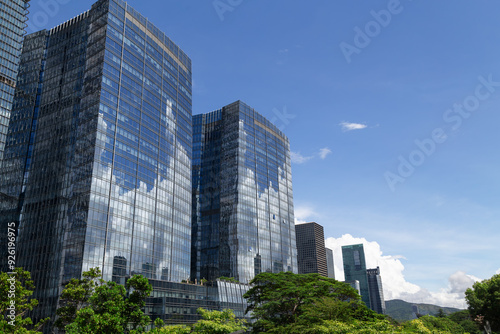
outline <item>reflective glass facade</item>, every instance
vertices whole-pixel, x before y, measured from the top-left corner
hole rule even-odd
[[[386,308],[383,291],[383,287],[381,278],[380,273],[380,268],[378,267],[374,269],[367,269],[367,274],[369,289],[370,298],[371,304],[370,308],[374,311],[380,314],[386,314]]]
[[[359,289],[362,301],[365,303],[367,307],[371,307],[370,297],[367,274],[365,259],[364,249],[362,244],[342,246],[342,251],[343,261],[345,280],[349,283],[355,281],[359,281]]]
[[[2,160],[12,105],[15,89],[18,70],[19,58],[22,47],[22,39],[25,33],[27,9],[29,4],[29,0],[0,0],[0,161]]]
[[[328,273],[328,277],[331,278],[335,278],[334,263],[334,261],[333,250],[329,249],[330,248],[325,248],[326,254],[327,265]]]
[[[289,140],[281,131],[256,111],[244,103],[238,101],[218,110],[193,117],[193,189],[192,254],[191,271],[193,278],[213,280],[222,276],[235,278],[241,282],[248,283],[257,273],[289,271],[297,272],[295,232]]]
[[[124,281],[129,275],[142,274],[151,279],[177,282],[189,278],[191,230],[191,183],[192,109],[191,60],[167,36],[131,7],[119,0],[100,0],[90,10],[55,28],[30,35],[25,39],[20,72],[1,174],[2,179],[1,196],[5,199],[0,216],[3,224],[15,220],[18,224],[18,264],[31,272],[37,288],[34,297],[40,301],[36,316],[53,315],[62,284],[92,267],[101,267],[104,280]]]
[[[249,285],[218,280],[210,283],[208,286],[204,286],[192,284],[150,280],[153,286],[153,292],[151,297],[146,300],[146,311],[150,316],[153,322],[158,317],[163,319],[166,324],[178,324],[193,323],[197,321],[201,318],[197,311],[200,307],[211,310],[232,309],[237,317],[250,319],[250,314],[244,314],[248,305],[242,296],[250,289]]]

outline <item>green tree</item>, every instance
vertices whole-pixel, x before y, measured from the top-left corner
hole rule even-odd
[[[50,318],[46,318],[34,325],[30,317],[26,317],[26,313],[38,305],[38,300],[30,298],[35,288],[29,272],[19,268],[15,268],[12,274],[0,272],[0,312],[3,316],[0,320],[0,333],[40,333],[39,331]]]
[[[458,324],[454,322],[446,316],[438,317],[431,316],[427,315],[418,319],[423,322],[425,326],[433,332],[449,332],[455,334],[461,334],[465,332],[463,328]]]
[[[124,316],[127,322],[130,323],[133,330],[147,326],[150,322],[149,316],[145,315],[143,311],[145,304],[145,299],[151,295],[152,287],[147,278],[140,275],[136,275],[126,281],[126,287],[128,291],[128,297],[125,301],[125,305]]]
[[[350,302],[357,307],[364,308],[364,312],[367,308],[362,303],[355,303],[360,300],[359,294],[349,285],[330,278],[323,277],[317,274],[305,274],[300,275],[287,272],[275,273],[262,273],[256,276],[250,283],[255,285],[244,295],[249,305],[246,312],[252,312],[252,316],[256,321],[252,326],[255,333],[261,331],[279,333],[284,331],[286,327],[293,324],[297,324],[300,320],[305,320],[304,313],[306,305],[313,305],[322,298],[330,298],[345,302]]]
[[[494,332],[500,331],[500,273],[490,278],[481,282],[476,282],[473,287],[466,290],[465,295],[469,311],[473,319],[478,321],[486,328],[489,324]]]
[[[79,310],[88,305],[88,301],[97,287],[103,284],[104,282],[101,278],[101,272],[99,268],[92,268],[88,271],[83,273],[82,279],[71,279],[69,283],[65,287],[61,295],[60,302],[61,306],[57,309],[56,313],[58,317],[54,325],[54,326],[63,331],[66,326],[74,321]]]
[[[187,334],[191,333],[191,328],[185,325],[174,325],[164,326],[164,322],[162,319],[158,318],[154,321],[154,328],[147,332],[149,334]]]
[[[64,300],[63,310],[58,312],[61,316],[59,325],[67,324],[64,328],[68,334],[100,333],[104,334],[125,333],[137,333],[144,332],[144,327],[150,323],[149,317],[144,314],[145,299],[150,295],[152,288],[147,279],[140,275],[136,275],[128,280],[125,287],[114,282],[106,282],[97,278],[100,274],[99,269],[92,269],[88,272],[85,272],[82,280],[75,280],[68,284],[63,292]]]
[[[210,311],[199,307],[198,312],[203,318],[191,326],[193,328],[183,325],[173,325],[163,326],[163,321],[159,318],[155,320],[155,328],[149,331],[148,334],[187,334],[191,333],[206,334],[229,334],[241,330],[246,330],[245,324],[245,320],[237,320],[233,311],[228,309],[221,311]]]
[[[458,324],[463,328],[464,332],[466,332],[472,334],[481,334],[482,332],[479,327],[477,323],[472,320],[470,314],[468,310],[463,310],[451,314],[448,316],[450,320]]]
[[[236,319],[234,312],[232,310],[226,309],[222,311],[209,311],[199,307],[198,311],[201,315],[203,319],[194,324],[192,328],[192,333],[209,334],[229,334],[239,330],[246,330],[245,321]]]

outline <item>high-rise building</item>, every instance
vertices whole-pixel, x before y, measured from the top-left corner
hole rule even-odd
[[[249,282],[257,273],[266,272],[297,271],[294,216],[292,189],[290,150],[289,140],[278,128],[249,106],[239,101],[207,114],[194,115],[193,120],[193,201],[192,239],[192,278],[213,280],[221,276],[232,277],[244,283]]]
[[[48,31],[40,31],[25,38],[4,160],[0,171],[2,200],[1,226],[16,221],[18,229],[17,265],[31,271],[36,287],[34,296],[40,303],[33,318],[53,316],[62,287],[66,282],[92,267],[100,267],[105,280],[123,281],[123,276],[142,274],[152,280],[178,282],[189,278],[190,270],[191,216],[191,152],[192,145],[191,62],[184,52],[147,19],[121,0],[100,0],[88,11]]]
[[[342,250],[344,273],[346,282],[359,281],[360,292],[362,300],[366,305],[367,307],[371,308],[370,295],[369,290],[367,273],[365,259],[364,249],[362,244],[342,246]]]
[[[299,274],[316,273],[320,274],[321,276],[328,277],[328,270],[326,253],[323,226],[320,225],[314,222],[299,224],[295,225],[296,232],[297,254],[298,270]]]
[[[2,159],[7,133],[9,120],[12,108],[18,70],[19,59],[22,47],[22,40],[25,33],[26,21],[26,17],[30,0],[2,0],[0,3],[0,163]]]
[[[374,311],[380,314],[385,314],[386,310],[385,302],[384,298],[382,282],[380,274],[380,268],[378,267],[374,269],[367,269],[367,274],[369,290],[371,304],[370,308]]]
[[[334,263],[334,261],[333,250],[329,249],[330,248],[325,248],[326,252],[327,267],[328,275],[329,278],[335,278]]]

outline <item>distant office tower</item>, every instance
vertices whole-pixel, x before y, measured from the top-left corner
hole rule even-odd
[[[19,60],[21,52],[23,35],[24,37],[27,18],[26,17],[30,0],[2,0],[0,3],[0,163],[2,159],[3,154],[14,95],[16,83]]]
[[[315,222],[300,224],[296,224],[297,252],[297,259],[299,272],[300,274],[317,273],[324,277],[328,277],[328,271],[323,227]]]
[[[328,277],[331,278],[335,278],[334,263],[333,250],[329,249],[330,248],[325,248],[326,252],[327,267],[328,273]]]
[[[348,282],[346,281],[345,283],[349,284],[351,287],[357,291],[359,295],[361,295],[360,284],[358,280],[353,280],[355,281],[348,281]]]
[[[342,246],[342,250],[343,262],[345,278],[346,282],[359,281],[360,290],[362,299],[366,306],[370,308],[371,306],[368,282],[366,266],[365,262],[365,258],[364,249],[362,243],[357,245]]]
[[[163,279],[177,282],[189,278],[191,229],[191,149],[192,145],[191,110],[191,61],[170,39],[143,16],[120,0],[100,0],[88,11],[48,31],[40,31],[26,37],[1,175],[1,193],[6,200],[0,216],[3,235],[7,230],[6,223],[13,221],[19,224],[17,264],[32,272],[36,287],[34,295],[40,302],[35,318],[54,315],[61,287],[67,282],[92,267],[101,267],[104,280],[123,282],[123,276],[142,274],[151,279]]]
[[[213,280],[222,276],[235,278],[241,282],[248,283],[257,273],[266,272],[297,271],[294,217],[289,140],[281,131],[248,105],[239,101],[207,114],[194,115],[193,120],[193,201],[192,239],[192,278]]]
[[[382,282],[380,274],[380,268],[378,267],[374,269],[367,269],[367,273],[369,290],[371,304],[370,308],[374,311],[380,314],[385,314],[386,310],[385,302],[384,298]]]

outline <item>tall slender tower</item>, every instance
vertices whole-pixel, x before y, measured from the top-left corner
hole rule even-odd
[[[22,47],[22,41],[25,31],[27,16],[26,18],[30,0],[1,0],[0,3],[0,163],[3,155],[14,95],[18,70],[19,59]]]
[[[362,244],[358,244],[356,245],[342,246],[342,250],[343,262],[345,278],[346,282],[359,281],[360,291],[362,300],[368,308],[371,308],[370,296],[368,282],[367,271],[366,267],[364,249]]]
[[[370,308],[374,311],[380,314],[385,314],[386,308],[383,291],[383,287],[381,278],[380,273],[380,268],[378,267],[373,269],[367,269],[367,274],[369,290],[371,304]]]
[[[100,0],[88,11],[48,31],[42,31],[26,36],[3,164],[0,171],[2,196],[7,199],[0,215],[2,226],[16,221],[18,229],[18,264],[31,272],[37,286],[33,297],[39,300],[35,318],[54,316],[62,285],[92,267],[101,267],[104,280],[124,281],[124,277],[139,273],[151,279],[178,282],[189,277],[191,229],[191,150],[192,144],[191,109],[191,62],[184,52],[147,19],[121,0]]]
[[[333,250],[329,249],[330,248],[325,248],[326,252],[326,256],[328,273],[328,277],[331,278],[335,278],[334,263],[334,261]]]
[[[248,282],[257,274],[264,272],[297,271],[295,234],[289,140],[281,131],[253,109],[242,102],[237,101],[219,110],[193,117],[193,209],[192,232],[192,257],[191,268],[193,278],[212,280],[221,276],[232,277],[244,283]]]

